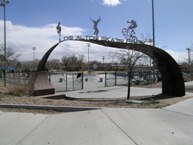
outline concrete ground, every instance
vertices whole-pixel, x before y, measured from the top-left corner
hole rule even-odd
[[[103,82],[99,82],[99,78],[95,76],[89,75],[91,76],[87,76],[88,80],[87,82],[84,82],[84,89],[82,90],[73,91],[65,92],[65,95],[69,97],[82,98],[122,98],[127,96],[127,86],[119,86],[105,87],[104,80]],[[143,96],[160,94],[161,92],[161,88],[145,88],[135,87],[131,87],[131,90],[130,95],[133,96]]]
[[[73,91],[65,92],[65,95],[69,97],[80,98],[125,98],[127,95],[127,87],[123,86],[115,86],[113,87],[92,88],[86,89],[75,91]],[[161,88],[147,88],[131,87],[131,96],[143,96],[152,95],[156,95],[161,93]]]
[[[30,113],[8,112],[4,112],[0,111],[0,145],[73,145],[193,145],[193,98],[162,109],[146,109],[112,108],[95,108],[82,111],[71,111],[55,114],[36,114]],[[106,95],[117,96],[122,93],[125,93],[125,88],[121,87],[117,89],[112,89],[105,91],[101,91],[103,95],[102,97],[106,97]],[[154,91],[143,88],[136,88],[138,89],[136,94],[152,93]],[[88,90],[83,90],[86,92],[84,96],[89,97],[98,93],[91,88]],[[76,95],[81,97],[81,93],[79,92],[70,95]],[[160,93],[158,89],[155,93]]]
[[[80,98],[125,98],[127,95],[127,86],[120,86],[104,87],[104,82],[99,82],[98,80],[91,76],[92,77],[88,78],[88,82],[85,82],[84,85],[84,89],[82,90],[73,91],[65,92],[65,95],[69,97]],[[147,88],[135,87],[131,87],[130,97],[131,96],[147,96],[156,95],[162,93],[162,89],[160,88]],[[193,86],[193,81],[189,82],[187,82],[186,81],[185,86]],[[186,92],[186,96],[193,96],[193,93]],[[60,94],[59,92],[58,94]]]
[[[161,109],[142,109],[108,108],[100,108],[91,110],[71,112],[67,112],[56,114],[42,114],[7,112],[0,112],[0,145],[61,145],[59,144],[68,145],[94,145],[92,144],[101,145],[183,145],[193,145],[193,98],[180,103]]]

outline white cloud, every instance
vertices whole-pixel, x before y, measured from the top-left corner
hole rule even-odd
[[[181,52],[170,50],[164,50],[173,57],[177,63],[180,63],[188,61],[187,60],[187,53],[183,52]]]
[[[35,58],[37,59],[41,59],[48,49],[58,42],[58,35],[55,28],[57,24],[50,24],[40,27],[30,27],[19,25],[15,25],[11,22],[7,20],[7,47],[13,48],[16,53],[16,54],[20,54],[22,55],[18,58],[21,60],[29,60],[29,61],[33,60],[33,52],[32,48],[36,46],[35,54]],[[85,60],[87,60],[88,49],[87,44],[86,42],[71,41],[67,41],[62,43],[54,50],[50,56],[50,59],[57,59],[61,60],[62,56],[66,55],[70,55],[74,54],[79,55],[85,55]],[[104,51],[103,49],[104,47],[98,45],[92,44],[91,43],[90,50],[90,60],[97,60],[97,59],[102,61],[102,56],[104,55],[108,55],[109,51],[111,51],[107,47]],[[70,27],[62,26],[62,37],[72,35],[76,36],[78,35],[82,35],[86,31],[85,30],[79,27]],[[0,46],[3,46],[3,39],[4,35],[3,30],[3,21],[0,21]]]
[[[40,27],[30,27],[19,25],[15,25],[11,22],[7,20],[7,47],[13,48],[16,53],[21,55],[19,59],[22,60],[33,60],[33,51],[32,49],[35,45],[36,49],[35,54],[36,59],[41,59],[48,49],[58,42],[58,35],[55,28],[57,24],[51,24]],[[88,47],[86,42],[72,41],[68,41],[61,43],[52,53],[49,59],[57,59],[61,60],[62,56],[67,55],[75,54],[78,55],[83,55],[85,56],[85,60],[87,60],[88,51]],[[105,47],[93,44],[91,44],[90,49],[90,60],[98,60],[102,62],[102,56],[105,56],[105,62],[109,62],[112,60],[108,58],[110,51],[114,51],[118,49],[113,48]],[[70,27],[62,26],[62,36],[75,35],[84,35],[85,30],[79,27]],[[187,60],[187,53],[184,52],[184,53],[171,50],[165,50],[178,62],[182,62]],[[3,46],[3,21],[0,21],[0,46]]]
[[[55,28],[57,24],[51,24],[40,27],[30,27],[19,25],[15,25],[11,22],[7,20],[7,47],[13,48],[14,50],[17,54],[21,54],[20,59],[23,60],[32,60],[33,58],[33,54],[32,47],[36,46],[36,57],[37,59],[41,59],[41,58],[49,48],[58,42],[58,35]],[[63,36],[70,35],[81,35],[85,30],[81,28],[77,27],[68,27],[62,26],[62,34]],[[3,21],[0,21],[0,45],[3,46],[3,39],[4,35],[3,30]],[[69,47],[71,47],[72,42],[70,43],[69,41]],[[60,46],[56,51],[60,51]]]
[[[122,3],[120,2],[124,0],[103,0],[103,5],[108,6],[112,6],[113,7],[118,5]]]

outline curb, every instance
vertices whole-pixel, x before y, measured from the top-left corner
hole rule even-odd
[[[1,103],[0,108],[5,108],[18,109],[22,109],[37,110],[47,110],[47,111],[49,110],[63,112],[72,112],[81,111],[96,110],[100,108],[95,107],[81,107],[65,106],[59,106],[43,105],[34,105],[18,104],[4,104],[2,105]]]

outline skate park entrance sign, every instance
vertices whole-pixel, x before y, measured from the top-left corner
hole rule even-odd
[[[61,43],[67,41],[77,41],[88,42],[100,45],[107,47],[111,47],[119,49],[128,49],[138,51],[147,55],[153,60],[155,64],[158,68],[161,74],[162,80],[162,94],[168,95],[173,97],[180,96],[184,96],[185,94],[185,89],[184,82],[181,70],[176,62],[168,53],[161,49],[144,43],[142,41],[138,40],[135,41],[115,38],[104,36],[101,37],[97,36],[66,36],[60,41],[51,47],[45,54],[42,58],[38,65],[37,69],[37,73],[43,72],[45,70],[45,66],[48,59],[53,50]],[[48,86],[50,91],[49,91],[45,91],[46,87],[46,83],[38,86],[44,86],[42,91],[44,96],[44,94],[49,94],[54,93],[54,88],[51,88],[51,91],[50,88],[50,83]],[[42,88],[38,87],[39,90],[37,91],[33,89],[31,90],[34,94],[38,95],[40,95],[35,93],[35,92],[40,92],[41,95],[41,89]],[[36,84],[37,83],[33,83],[33,87],[30,88],[35,88]],[[44,82],[48,82],[46,81],[41,81]]]

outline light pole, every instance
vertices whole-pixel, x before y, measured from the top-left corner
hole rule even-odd
[[[34,71],[36,67],[35,56],[36,47],[34,47],[32,48],[33,52],[33,65]]]
[[[154,0],[152,0],[152,26],[153,40],[153,45],[155,48],[155,26],[154,13]]]
[[[9,0],[2,0],[0,4],[0,7],[1,5],[4,9],[4,87],[6,87],[6,66],[5,68],[6,64],[6,58],[7,60],[6,55],[7,55],[6,50],[6,6],[9,2]]]
[[[103,62],[103,66],[104,64],[105,56],[102,56]]]
[[[35,53],[36,47],[34,47],[32,48],[33,52],[33,59],[35,62]]]
[[[186,48],[186,49],[188,52],[188,60],[189,66],[191,63],[191,57],[190,53],[191,49],[190,48]]]
[[[88,48],[88,72],[90,75],[89,63],[89,51],[90,43],[87,44]]]
[[[105,56],[102,56],[103,64],[103,72],[105,67],[104,64]]]
[[[152,0],[152,28],[153,42],[153,47],[155,47],[155,26],[154,13],[154,0]],[[150,71],[151,69],[152,63],[152,59],[150,57]]]

